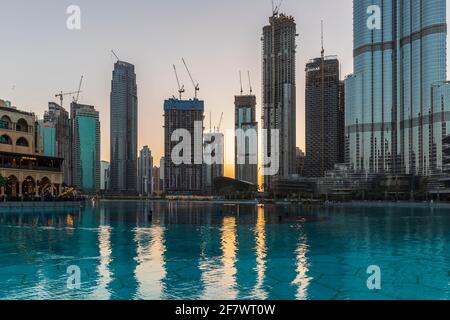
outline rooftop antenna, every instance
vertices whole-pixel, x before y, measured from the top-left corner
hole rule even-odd
[[[176,67],[177,66],[173,65],[174,72],[176,77],[178,88],[179,95],[179,99],[182,100],[182,94],[185,92],[184,85],[181,86],[179,80],[177,72]]]
[[[191,80],[194,87],[195,93],[195,99],[197,99],[197,94],[199,90],[200,92],[199,83],[196,84],[185,61],[183,57],[182,60],[182,61],[186,69]]]
[[[323,60],[324,56],[324,52],[325,54],[324,45],[324,31],[323,20],[321,20],[321,55]]]
[[[120,60],[119,58],[113,50],[111,50],[111,52],[117,60],[117,61],[121,61]]]
[[[210,111],[210,132],[212,132],[212,114]]]
[[[241,71],[239,71],[240,83],[240,92],[241,96],[243,95],[243,91],[242,78]]]
[[[250,75],[250,71],[248,71],[248,78],[250,91],[250,95],[252,95],[253,90],[252,89],[251,79]]]

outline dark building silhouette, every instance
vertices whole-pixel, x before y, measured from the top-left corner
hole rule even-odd
[[[196,99],[190,100],[185,100],[169,99],[164,102],[164,128],[165,132],[164,175],[164,192],[170,194],[203,194],[203,131],[204,109],[204,101]],[[188,161],[178,164],[173,161],[172,153],[174,148],[182,141],[172,141],[173,132],[180,129],[185,130],[190,133],[190,155],[183,153],[189,150],[182,150],[178,156],[182,157],[189,157]]]
[[[246,133],[249,133],[243,137],[236,135],[235,140],[235,175],[237,180],[249,182],[255,185],[258,185],[258,164],[251,161],[252,157],[258,159],[258,137],[257,133],[258,125],[256,121],[256,96],[252,95],[241,95],[239,96],[235,96],[235,130],[241,130]],[[239,163],[238,159],[239,153],[240,149],[245,155],[245,163]],[[253,131],[254,135],[250,135]],[[252,136],[254,140],[252,141]]]
[[[264,153],[272,157],[276,154],[272,145],[271,140],[273,130],[279,130],[279,176],[288,176],[295,173],[296,145],[296,35],[296,24],[294,18],[283,14],[275,13],[270,19],[270,24],[263,28],[262,47],[262,78],[263,82],[262,87],[262,111],[263,129],[267,129],[267,142],[264,148]],[[272,182],[273,176],[266,174],[264,178],[264,185],[265,189],[270,190]]]
[[[115,62],[111,85],[111,98],[110,127],[110,155],[111,163],[110,168],[111,190],[117,193],[125,193],[136,194],[137,190],[137,124],[138,106],[137,89],[135,69],[134,65],[121,61]]]
[[[325,175],[326,171],[334,169],[334,165],[345,161],[345,152],[344,148],[345,142],[345,131],[344,133],[345,120],[343,94],[343,83],[340,81],[339,62],[337,58],[332,56],[327,57],[322,54],[322,57],[314,59],[308,62],[306,66],[306,89],[305,93],[306,123],[306,167],[304,171],[305,175],[311,177],[321,177]]]

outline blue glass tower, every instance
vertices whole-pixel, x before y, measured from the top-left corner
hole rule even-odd
[[[100,130],[99,113],[93,106],[83,105],[72,103],[71,108],[73,127],[73,157],[72,161],[73,165],[73,185],[87,192],[95,192],[100,190]]]
[[[450,119],[446,118],[450,105],[445,106],[444,110],[434,107],[432,87],[446,80],[446,0],[354,0],[354,74],[346,78],[346,128],[347,160],[354,170],[370,173],[409,174],[427,176],[442,170],[442,149],[434,148],[432,144],[441,144]],[[377,6],[381,11],[381,28],[369,28],[368,20],[375,15],[370,6]]]

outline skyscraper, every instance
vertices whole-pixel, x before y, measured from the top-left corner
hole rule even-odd
[[[164,192],[171,194],[179,193],[184,194],[201,194],[203,191],[203,179],[202,175],[203,161],[203,131],[204,109],[204,102],[196,99],[192,100],[185,100],[169,99],[164,102],[164,133],[165,142],[164,163],[161,167],[164,178]],[[183,137],[182,143],[188,148],[174,152],[174,148],[180,144],[180,140],[173,139],[173,135],[176,130],[180,134],[188,134],[190,137]],[[174,156],[178,157],[180,161],[175,161]]]
[[[101,161],[100,168],[101,168],[100,181],[100,189],[103,190],[109,190],[110,188],[110,163],[106,161]]]
[[[138,106],[137,89],[135,69],[134,65],[121,61],[116,61],[114,68],[111,85],[110,139],[110,155],[111,165],[110,169],[111,187],[112,191],[118,193],[128,193],[135,194],[137,190],[137,124]]]
[[[388,1],[356,0],[354,4],[354,74],[347,77],[345,86],[346,96],[346,141],[348,152],[348,162],[354,170],[370,173],[429,175],[442,169],[442,148],[433,149],[433,144],[442,140],[450,121],[448,104],[442,108],[434,108],[432,98],[432,86],[446,80],[446,0],[408,1],[394,0]],[[381,9],[382,17],[376,17],[376,8]],[[373,8],[373,14],[368,14],[367,10]]]
[[[270,24],[263,28],[262,47],[263,63],[262,72],[262,98],[263,96],[262,107],[263,129],[267,130],[266,144],[264,147],[264,154],[270,157],[275,155],[277,150],[274,150],[271,139],[273,130],[279,130],[279,176],[286,176],[295,173],[296,143],[296,35],[296,25],[293,17],[282,14],[275,13],[270,19]],[[272,176],[265,174],[264,184],[266,189],[270,189],[272,182]]]
[[[306,115],[306,167],[304,171],[305,175],[311,177],[323,177],[328,170],[334,169],[335,164],[344,162],[344,151],[342,147],[344,142],[344,132],[341,130],[344,125],[344,108],[341,98],[342,96],[340,92],[343,88],[340,81],[339,62],[337,58],[333,56],[325,56],[322,54],[321,58],[316,58],[308,62],[305,69],[306,75],[305,105]]]
[[[72,154],[72,176],[73,186],[77,187],[86,192],[97,192],[100,188],[100,129],[99,112],[95,110],[94,106],[84,105],[73,103],[71,105],[71,111],[73,127]]]
[[[72,158],[71,131],[71,127],[70,123],[69,114],[66,109],[59,105],[50,101],[48,104],[48,111],[45,112],[44,117],[44,122],[49,123],[55,128],[56,148],[56,157],[64,159],[62,167],[64,179],[63,180],[65,185],[72,185],[72,164],[71,162]]]
[[[207,194],[212,194],[214,187],[214,180],[219,177],[224,177],[224,134],[220,132],[209,132],[203,134],[204,140],[203,144],[204,148],[204,153],[203,160],[204,158],[203,173],[203,188]]]
[[[43,121],[39,121],[39,132],[41,148],[44,156],[52,157],[56,157],[57,153],[56,140],[56,131],[55,127],[53,123]]]
[[[138,191],[140,195],[148,196],[152,194],[153,192],[152,179],[153,159],[151,151],[148,146],[144,146],[140,151],[140,155],[138,159]]]
[[[155,194],[160,195],[162,190],[161,191],[160,167],[154,166],[152,170],[152,189]]]
[[[256,95],[241,95],[239,96],[235,96],[235,131],[241,130],[241,137],[236,133],[235,144],[235,179],[248,182],[258,185],[258,166],[257,162],[258,158],[258,137],[257,132],[258,124],[256,121]],[[239,160],[239,151],[242,152],[243,159]]]

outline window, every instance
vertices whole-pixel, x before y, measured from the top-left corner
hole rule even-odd
[[[23,118],[19,120],[16,125],[16,131],[27,132],[28,132],[28,123]]]
[[[4,135],[0,137],[0,144],[12,145],[12,141],[10,137],[6,135]]]
[[[23,138],[19,138],[16,143],[17,146],[26,147],[30,146],[29,145],[28,141],[25,138],[21,137]]]

